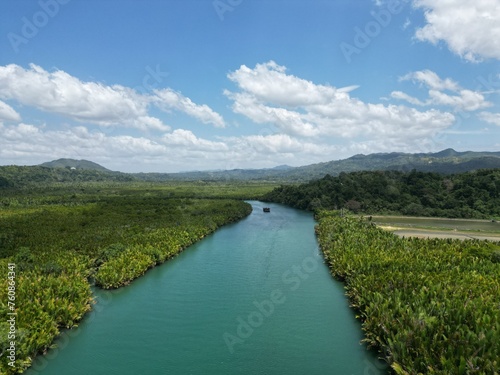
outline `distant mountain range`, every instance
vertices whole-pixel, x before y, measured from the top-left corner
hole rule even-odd
[[[346,159],[314,164],[298,167],[293,167],[282,165],[273,168],[257,169],[243,169],[208,171],[200,171],[173,173],[135,173],[129,174],[140,180],[153,181],[180,180],[273,180],[302,181],[321,178],[327,174],[335,176],[343,172],[387,170],[410,171],[414,169],[421,171],[443,173],[447,174],[464,172],[472,170],[492,168],[500,168],[500,152],[476,152],[470,151],[458,152],[450,148],[434,153],[376,153],[367,155],[359,154]],[[111,172],[110,170],[96,163],[87,160],[59,159],[54,161],[41,164],[41,166],[53,168],[70,168]]]
[[[459,173],[479,169],[500,168],[500,152],[474,152],[470,151],[462,152],[458,152],[452,149],[447,149],[436,153],[378,153],[366,155],[358,154],[346,159],[304,166],[295,168],[287,172],[287,176],[296,178],[308,176],[308,179],[313,179],[320,178],[327,174],[334,176],[338,175],[343,172],[387,170],[410,171],[414,169],[420,171],[442,173],[446,174]]]

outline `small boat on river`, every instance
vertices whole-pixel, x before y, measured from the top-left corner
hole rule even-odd
[[[270,212],[270,208],[268,207],[264,207],[263,210],[263,212],[269,213]]]

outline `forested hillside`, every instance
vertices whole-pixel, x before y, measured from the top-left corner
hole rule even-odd
[[[360,212],[370,214],[380,213],[422,216],[432,216],[466,218],[500,218],[500,169],[490,169],[451,175],[443,175],[435,173],[414,171],[407,173],[395,171],[341,173],[337,178],[328,175],[321,179],[300,185],[283,185],[262,197],[266,201],[282,203],[298,208],[312,210],[321,208],[328,209],[347,209],[356,213]]]
[[[73,169],[61,167],[27,166],[0,166],[0,188],[21,188],[34,186],[39,187],[42,185],[58,183],[91,182],[116,181],[123,182],[136,180],[132,175],[124,173],[86,169]]]
[[[91,161],[85,160],[79,160],[64,158],[61,159],[53,160],[54,161],[46,162],[39,165],[43,167],[54,168],[70,168],[86,170],[92,170],[106,172],[112,172],[112,171],[98,164]]]

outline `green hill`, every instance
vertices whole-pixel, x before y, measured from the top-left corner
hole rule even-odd
[[[52,168],[41,166],[19,166],[11,165],[9,166],[0,166],[0,189],[13,188],[15,189],[29,187],[43,187],[48,185],[64,183],[99,182],[122,182],[135,181],[136,179],[129,174],[117,172],[95,170],[93,169],[71,169],[71,167],[52,167]]]
[[[61,158],[61,159],[56,160],[40,164],[40,166],[50,168],[72,168],[84,170],[92,170],[106,172],[110,172],[112,171],[98,164],[91,161],[85,160],[81,160]]]

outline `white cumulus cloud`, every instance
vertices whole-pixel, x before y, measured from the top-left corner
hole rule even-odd
[[[287,74],[285,67],[271,61],[263,64],[258,64],[252,69],[243,65],[237,70],[228,74],[228,78],[238,86],[239,92],[224,91],[233,102],[232,108],[234,112],[245,116],[257,123],[275,125],[283,134],[308,138],[334,137],[349,138],[370,136],[376,138],[389,137],[402,139],[418,136],[427,137],[450,126],[455,118],[451,113],[435,110],[421,111],[405,106],[367,103],[349,95],[358,86],[350,86],[346,88],[338,88],[327,85],[319,85],[295,76]]]
[[[149,114],[151,105],[155,105],[164,110],[174,110],[182,112],[204,123],[209,123],[220,127],[225,125],[221,116],[206,105],[198,105],[190,99],[171,89],[156,90],[149,94],[141,94],[133,89],[120,85],[109,86],[98,82],[84,82],[59,69],[51,73],[32,63],[28,70],[18,65],[12,64],[4,66],[0,66],[0,99],[17,101],[23,105],[34,107],[43,111],[58,114],[82,122],[86,122],[103,126],[119,126],[166,131],[171,129],[159,119]]]
[[[10,106],[6,103],[0,100],[0,121],[21,121],[21,117],[19,113],[18,113]]]
[[[171,133],[165,134],[161,139],[163,143],[169,146],[174,147],[185,148],[189,148],[206,151],[227,151],[228,148],[226,144],[222,142],[216,142],[208,140],[203,139],[198,137],[192,132],[188,130],[180,129],[176,129]]]
[[[204,123],[213,125],[221,128],[225,127],[225,123],[221,115],[212,110],[208,105],[197,105],[190,99],[184,96],[180,93],[168,88],[167,89],[157,90],[154,91],[155,95],[154,101],[158,107],[168,111],[168,110],[175,109],[185,113],[199,120]]]
[[[469,61],[475,62],[490,58],[495,59],[500,59],[500,2],[496,0],[478,0],[474,1],[468,0],[413,0],[414,7],[424,10],[426,24],[417,30],[415,35],[418,40],[436,44],[442,41],[446,43],[449,49],[456,54]]]
[[[405,81],[410,80],[417,83],[423,84],[427,87],[431,89],[438,90],[447,90],[456,91],[460,88],[459,84],[450,78],[442,79],[438,76],[438,74],[430,70],[423,70],[409,73],[402,77],[400,77],[400,81]]]
[[[104,126],[113,125],[120,125],[141,128],[152,128],[160,130],[169,130],[159,119],[148,116],[148,101],[146,97],[138,94],[133,90],[120,85],[108,86],[95,82],[83,82],[63,71],[59,70],[51,73],[32,63],[29,70],[17,65],[0,66],[0,98],[15,100],[24,105],[35,107],[44,111],[59,114],[79,121],[92,123]]]
[[[452,107],[455,111],[473,111],[493,106],[491,102],[487,101],[483,93],[461,88],[459,84],[450,78],[442,79],[434,72],[429,70],[410,72],[406,76],[400,77],[400,81],[412,81],[428,88],[428,93],[429,97],[424,101],[418,99],[400,91],[393,91],[390,96],[395,99],[403,100],[411,104],[421,106],[428,106],[432,105]]]
[[[480,119],[488,123],[500,126],[500,113],[485,112],[481,112],[478,116]]]

